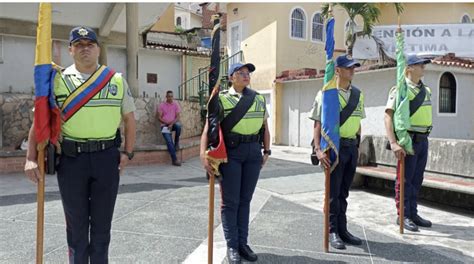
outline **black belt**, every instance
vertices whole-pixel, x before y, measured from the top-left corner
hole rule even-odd
[[[430,133],[424,133],[414,132],[408,131],[409,134],[413,142],[417,143],[427,139]]]
[[[228,133],[224,138],[224,141],[227,147],[235,147],[239,145],[241,143],[245,143],[260,142],[261,139],[260,134],[252,135],[244,135],[232,133]]]
[[[340,138],[340,145],[343,147],[357,146],[357,139],[353,138],[355,139],[347,138]]]
[[[115,146],[120,148],[120,143],[118,143],[119,140],[114,139],[110,140],[96,141],[91,141],[79,142],[65,139],[61,143],[61,147],[62,151],[66,154],[71,154],[74,156],[79,153],[89,153],[101,151],[108,149]]]

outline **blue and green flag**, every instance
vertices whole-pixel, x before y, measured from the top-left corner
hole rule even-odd
[[[335,75],[335,67],[333,57],[335,43],[334,38],[334,27],[335,21],[332,16],[327,20],[326,31],[326,44],[325,48],[326,52],[326,64],[324,80],[324,85],[322,89],[321,116],[321,140],[320,145],[323,152],[329,151],[329,156],[331,163],[330,171],[332,172],[338,163],[338,153],[340,141],[339,130],[339,123],[340,109],[337,86]]]

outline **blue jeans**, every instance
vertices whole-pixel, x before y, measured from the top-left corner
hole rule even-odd
[[[179,145],[179,139],[181,132],[181,128],[182,126],[180,122],[176,122],[172,127],[171,132],[175,130],[175,137],[174,144],[172,138],[172,133],[162,133],[167,145],[167,147],[172,159],[172,161],[176,161],[177,160],[176,153],[176,149]]]

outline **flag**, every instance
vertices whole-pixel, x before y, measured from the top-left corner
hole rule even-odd
[[[393,119],[394,121],[394,128],[398,143],[409,155],[414,153],[411,139],[407,131],[410,126],[410,113],[408,93],[408,88],[406,83],[405,74],[406,63],[404,53],[404,38],[401,32],[396,32],[397,46],[396,52],[397,68],[397,76],[396,99],[396,106]]]
[[[323,152],[329,151],[329,156],[331,163],[330,171],[332,172],[338,163],[338,154],[340,138],[339,133],[339,123],[340,107],[338,95],[337,85],[335,77],[335,68],[333,59],[334,47],[334,26],[335,20],[331,15],[327,21],[326,30],[326,42],[325,46],[326,54],[326,64],[324,80],[324,85],[322,89],[321,114],[321,140],[320,145]]]
[[[49,141],[54,144],[57,142],[60,131],[61,122],[60,119],[60,112],[55,102],[53,95],[54,76],[57,70],[53,69],[52,58],[52,44],[51,33],[52,23],[51,16],[52,12],[51,3],[40,3],[39,7],[35,64],[34,71],[35,93],[34,129],[38,147],[43,146]]]
[[[210,96],[207,107],[208,113],[208,151],[206,151],[206,156],[209,161],[210,165],[213,169],[215,176],[219,176],[219,165],[223,162],[227,162],[227,155],[222,132],[219,121],[219,115],[221,111],[221,107],[219,101],[219,87],[220,59],[220,26],[219,15],[213,16],[214,26],[212,33],[212,42],[211,63],[209,71],[209,86]]]

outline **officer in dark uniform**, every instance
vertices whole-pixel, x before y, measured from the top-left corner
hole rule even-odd
[[[96,34],[92,29],[85,27],[76,27],[70,31],[69,51],[74,61],[73,65],[56,74],[54,82],[54,94],[63,118],[60,141],[61,147],[61,154],[57,168],[58,183],[65,214],[69,259],[69,263],[108,263],[108,250],[111,236],[110,232],[113,213],[119,185],[119,174],[133,157],[133,148],[135,140],[135,120],[134,115],[135,107],[126,82],[122,76],[105,66],[98,64],[100,49]],[[29,134],[29,145],[25,167],[25,173],[32,181],[37,182],[39,178],[39,172],[37,166],[37,146],[33,124]],[[118,128],[123,119],[125,130],[124,153],[120,153],[121,138]],[[89,100],[82,99],[91,91],[96,92]],[[105,80],[98,83],[92,80]]]
[[[229,71],[229,76],[232,88],[219,94],[219,100],[223,110],[221,114],[223,119],[233,111],[238,110],[236,106],[240,100],[253,93],[255,94],[253,101],[243,117],[233,127],[225,128],[221,121],[221,126],[224,132],[224,138],[227,151],[228,162],[220,165],[220,171],[222,175],[222,180],[220,184],[222,197],[221,215],[223,228],[227,244],[227,257],[230,264],[241,263],[241,257],[249,261],[257,261],[257,256],[248,245],[248,234],[250,203],[256,186],[261,168],[271,154],[270,145],[270,136],[267,126],[267,114],[264,97],[247,87],[250,81],[250,73],[255,70],[255,66],[250,63],[245,64],[237,63],[230,66]],[[205,155],[208,144],[207,132],[208,124],[206,123],[202,136],[200,156],[205,169],[211,174],[212,170]],[[263,142],[263,156],[262,151],[262,140]],[[231,132],[226,133],[227,129]]]
[[[355,68],[360,67],[360,63],[351,58],[349,55],[340,55],[335,62],[337,86],[341,111],[350,104],[353,95],[359,94],[358,99],[354,104],[355,107],[344,123],[340,125],[339,131],[340,137],[339,162],[330,175],[330,200],[329,219],[330,223],[329,230],[329,240],[332,247],[338,249],[345,249],[345,243],[355,245],[361,245],[362,240],[348,232],[347,225],[346,209],[348,204],[347,200],[357,165],[358,155],[358,149],[361,131],[361,119],[365,118],[364,99],[362,92],[357,88],[351,84],[354,74]],[[309,118],[315,121],[314,131],[315,153],[323,166],[329,168],[330,164],[328,157],[320,148],[321,128],[321,111],[322,93],[320,90],[315,99],[314,105]]]
[[[405,158],[405,182],[404,213],[404,228],[410,231],[418,231],[418,226],[425,227],[432,227],[431,221],[424,219],[418,214],[417,205],[417,197],[422,185],[424,172],[426,166],[428,154],[428,139],[432,126],[432,116],[431,89],[423,84],[421,79],[424,74],[425,64],[432,62],[428,59],[421,58],[415,55],[411,55],[407,57],[406,78],[406,82],[408,90],[408,97],[410,101],[410,109],[414,100],[418,100],[416,95],[420,94],[420,103],[417,110],[410,116],[410,126],[408,132],[412,140],[414,155],[406,155],[405,151],[397,142],[393,126],[393,116],[396,109],[396,86],[391,88],[385,111],[385,124],[387,136],[389,140],[391,148],[398,160],[399,159]],[[397,176],[395,189],[396,193],[396,201],[397,213],[399,213],[399,190],[400,184]],[[400,220],[397,216],[396,224],[400,224]],[[422,89],[425,95],[423,99]]]

